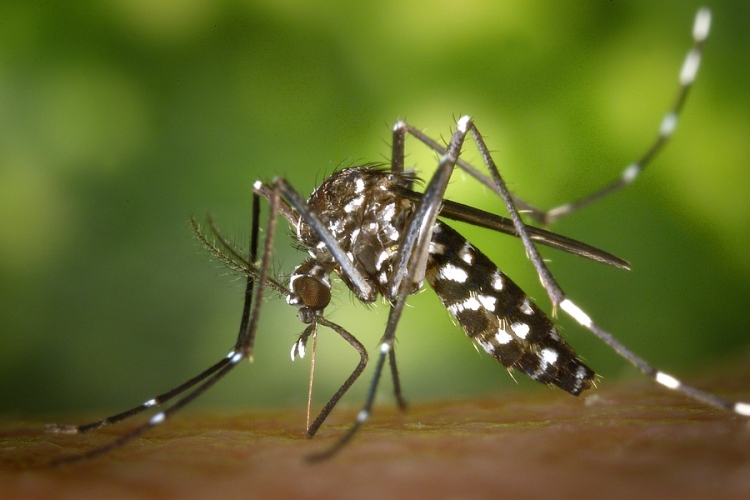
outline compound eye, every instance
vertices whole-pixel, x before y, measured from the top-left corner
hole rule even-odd
[[[316,278],[309,276],[301,276],[294,280],[293,287],[294,293],[299,296],[305,307],[314,310],[322,310],[330,303],[331,297],[331,292],[327,284]]]

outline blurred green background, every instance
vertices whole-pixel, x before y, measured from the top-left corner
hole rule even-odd
[[[108,2],[1,2],[0,16],[0,412],[19,415],[121,410],[167,390],[223,357],[235,341],[244,283],[202,251],[189,230],[187,218],[212,211],[227,235],[244,243],[249,233],[251,182],[284,175],[305,194],[337,166],[388,159],[391,125],[401,117],[435,137],[447,136],[461,113],[473,115],[514,192],[541,206],[552,206],[573,199],[614,178],[650,144],[674,94],[698,1],[446,1],[386,0],[353,2],[115,0]],[[599,323],[653,363],[687,379],[721,369],[723,362],[750,362],[750,223],[750,4],[729,0],[709,2],[715,19],[703,66],[672,143],[632,188],[556,225],[555,229],[631,260],[632,272],[619,271],[550,250],[544,252],[561,284]],[[491,357],[477,353],[429,290],[412,298],[399,332],[397,348],[406,396],[409,400],[459,398],[545,388],[520,377],[517,385]],[[293,309],[271,295],[261,322],[254,363],[243,365],[196,405],[213,408],[291,406],[304,408],[309,360],[290,362],[289,349],[302,328]],[[548,301],[517,240],[461,225],[463,231],[548,310]],[[315,400],[326,399],[356,366],[357,354],[331,331],[320,333]],[[338,290],[328,316],[351,330],[374,353],[388,308],[359,306],[346,289]],[[592,336],[561,317],[566,337],[604,378],[602,384],[640,376]],[[451,198],[500,212],[500,202],[473,182],[458,174],[448,191]],[[287,274],[304,256],[283,237],[277,246],[275,271]],[[410,140],[408,161],[429,176],[436,156]],[[367,385],[363,379],[345,401],[358,405]],[[388,403],[391,383],[386,377],[380,398]]]

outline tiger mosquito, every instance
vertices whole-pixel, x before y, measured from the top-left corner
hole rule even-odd
[[[247,277],[240,331],[234,346],[224,358],[190,380],[127,411],[82,426],[50,424],[48,431],[69,434],[84,433],[131,417],[181,396],[176,402],[120,438],[82,454],[58,458],[56,464],[88,459],[113,450],[165,421],[210,388],[243,360],[251,359],[265,289],[272,289],[298,309],[299,320],[307,325],[292,347],[291,358],[304,357],[308,340],[322,327],[334,330],[361,355],[357,366],[308,427],[306,435],[312,438],[344,394],[362,373],[369,359],[365,347],[343,327],[327,319],[324,313],[331,300],[331,274],[336,274],[361,302],[369,304],[382,297],[391,309],[380,344],[374,373],[364,404],[350,428],[332,446],[308,458],[315,460],[327,458],[339,451],[369,419],[386,360],[391,371],[396,401],[401,410],[405,408],[394,350],[397,327],[407,299],[421,289],[425,280],[469,338],[510,370],[518,370],[535,380],[577,396],[594,385],[595,373],[577,355],[545,313],[484,254],[439,217],[462,221],[520,238],[555,311],[561,309],[658,384],[706,404],[750,417],[750,403],[725,399],[682,383],[679,379],[650,365],[614,338],[564,293],[537,250],[538,243],[620,268],[629,269],[628,262],[584,243],[525,224],[519,212],[546,226],[632,183],[672,136],[689,91],[695,79],[710,26],[711,12],[703,7],[696,15],[692,32],[693,42],[679,73],[679,87],[675,101],[662,120],[657,137],[639,160],[627,166],[614,182],[577,201],[544,211],[511,194],[504,182],[476,125],[469,116],[460,117],[446,147],[402,120],[394,125],[390,169],[372,165],[346,168],[333,173],[305,200],[283,177],[268,184],[258,181],[253,185],[252,237],[248,257],[224,238],[209,216],[209,236],[193,218],[190,223],[199,240],[220,260]],[[445,199],[445,190],[455,168],[465,171],[502,199],[511,219]],[[296,231],[297,242],[310,256],[291,273],[288,286],[269,275],[278,215],[286,219]],[[409,135],[440,155],[436,171],[420,193],[412,189],[419,180],[414,172],[405,169],[405,141]],[[461,148],[468,135],[474,140],[489,176],[461,158]],[[258,261],[261,198],[270,205],[263,247]]]

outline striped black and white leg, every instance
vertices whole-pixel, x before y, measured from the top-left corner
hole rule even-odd
[[[245,302],[238,339],[233,349],[222,360],[192,379],[169,392],[152,399],[130,410],[93,423],[80,426],[51,425],[47,428],[49,432],[72,434],[86,432],[136,415],[144,411],[158,406],[192,389],[168,408],[154,415],[146,422],[116,440],[82,454],[64,457],[52,461],[52,465],[66,464],[99,456],[125,444],[150,429],[163,423],[175,413],[200,396],[228,373],[243,360],[251,359],[258,320],[262,303],[262,294],[270,278],[269,276],[277,214],[280,201],[277,193],[270,201],[270,213],[266,231],[266,238],[260,267],[248,274],[245,296]],[[254,262],[257,256],[259,227],[258,220],[259,199],[256,195],[253,204],[254,209],[249,262]],[[204,236],[204,242],[209,243]]]
[[[514,196],[515,204],[530,217],[542,224],[549,226],[561,218],[581,209],[612,193],[622,189],[633,183],[662,149],[672,136],[675,130],[682,110],[689,92],[696,78],[700,65],[704,46],[710,32],[711,16],[710,9],[702,8],[697,13],[695,18],[692,32],[693,44],[687,54],[680,71],[678,79],[679,86],[676,97],[671,108],[664,116],[660,124],[657,137],[640,159],[627,166],[616,180],[579,200],[561,205],[548,210],[537,208]]]

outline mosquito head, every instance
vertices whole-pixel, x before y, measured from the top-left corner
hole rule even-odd
[[[312,323],[315,317],[321,315],[330,302],[331,298],[331,284],[328,271],[312,259],[308,259],[295,269],[290,278],[290,293],[287,298],[288,303],[299,308],[298,315],[300,320],[307,324]]]

